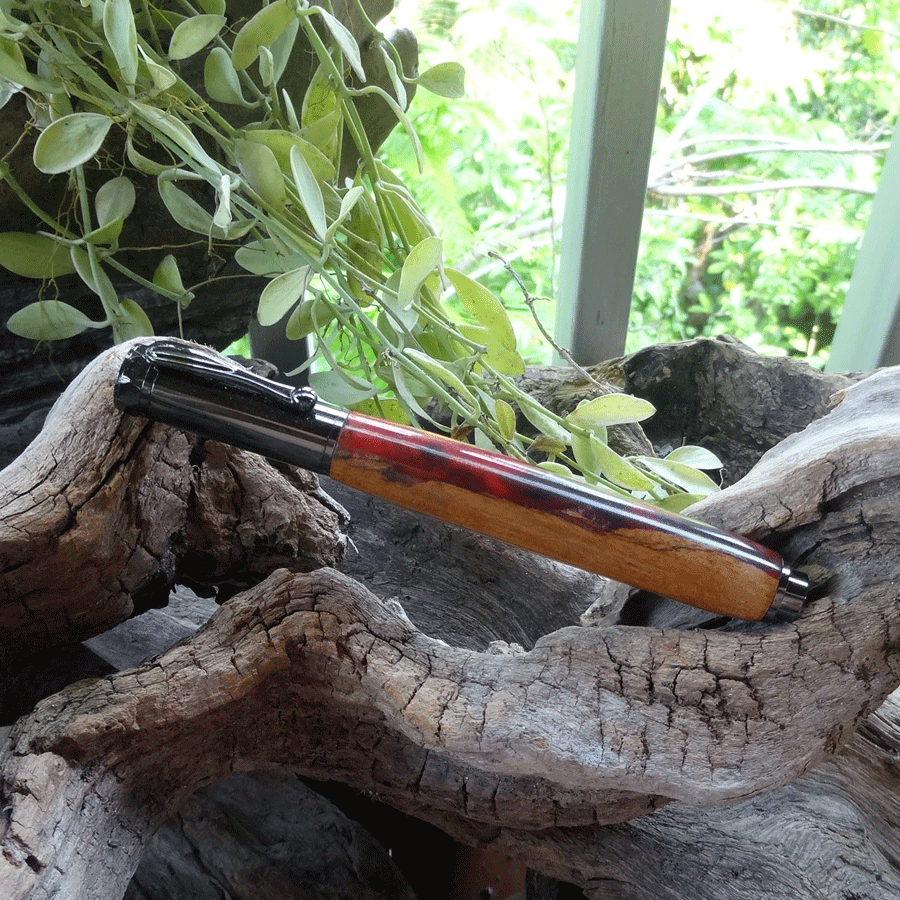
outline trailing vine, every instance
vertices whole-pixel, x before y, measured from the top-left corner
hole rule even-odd
[[[7,324],[14,333],[37,341],[66,339],[90,328],[110,328],[115,342],[153,332],[140,304],[118,294],[111,272],[185,307],[194,300],[196,286],[185,286],[176,254],[166,255],[150,280],[129,268],[118,251],[123,225],[134,209],[136,193],[131,175],[152,180],[173,222],[211,243],[231,245],[238,266],[267,280],[255,312],[263,326],[287,318],[288,339],[310,338],[313,353],[297,365],[311,367],[310,383],[326,400],[401,421],[425,421],[525,460],[536,444],[518,430],[516,409],[540,432],[541,464],[618,493],[630,493],[677,508],[717,488],[697,467],[714,468],[718,461],[698,448],[682,448],[666,461],[617,456],[605,441],[608,426],[641,420],[654,412],[649,403],[619,393],[592,399],[564,418],[553,414],[521,390],[515,379],[525,368],[507,312],[493,293],[444,260],[442,241],[402,180],[372,151],[356,102],[374,96],[388,107],[419,155],[418,139],[405,111],[412,86],[453,98],[463,93],[463,69],[452,61],[411,76],[388,40],[374,42],[391,89],[369,81],[359,41],[329,9],[303,0],[273,0],[232,21],[224,0],[27,0],[0,0],[0,100],[25,93],[34,129],[33,163],[45,175],[65,175],[72,198],[65,216],[52,214],[24,190],[7,160],[0,161],[0,176],[41,222],[39,231],[0,233],[0,264],[21,275],[48,280],[75,273],[102,303],[103,317],[95,319],[60,299],[42,299],[16,312]],[[282,86],[291,53],[301,41],[315,57],[316,69],[302,97]],[[349,135],[360,162],[355,173],[341,178],[342,145]],[[88,187],[87,167],[109,172],[99,189]],[[429,412],[435,404],[449,412],[449,425],[439,425]],[[111,158],[111,133],[118,131],[124,158]],[[376,31],[359,1],[353,12]],[[194,199],[199,183],[208,202]]]

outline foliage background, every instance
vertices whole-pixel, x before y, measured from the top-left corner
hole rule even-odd
[[[673,2],[627,350],[656,342],[730,333],[766,353],[789,353],[823,365],[834,333],[900,102],[899,2],[853,3],[819,0],[801,8],[778,0],[712,6],[693,0]],[[548,297],[538,305],[543,323],[553,323],[556,269],[564,199],[579,3],[566,0],[550,5],[516,0],[401,0],[394,19],[411,27],[419,37],[424,65],[449,57],[465,63],[467,97],[453,101],[419,93],[410,113],[425,150],[426,172],[418,175],[404,135],[395,132],[383,151],[390,165],[400,170],[445,240],[445,257],[489,286],[513,311],[520,349],[529,362],[549,362],[550,348],[537,332],[521,292],[490,251],[512,263],[532,294]]]

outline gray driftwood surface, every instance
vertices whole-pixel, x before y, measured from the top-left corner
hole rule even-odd
[[[0,894],[5,898],[142,898],[145,882],[132,877],[158,828],[171,847],[213,821],[226,844],[241,828],[211,811],[195,816],[197,789],[230,775],[263,771],[260,795],[287,772],[348,785],[465,843],[508,850],[539,872],[576,884],[591,898],[881,898],[899,896],[897,766],[900,738],[897,595],[900,572],[896,502],[900,465],[900,370],[884,370],[854,384],[780,359],[766,362],[733,343],[701,341],[622,361],[628,388],[658,364],[651,386],[702,403],[705,422],[683,422],[725,445],[741,433],[740,408],[760,443],[774,445],[746,475],[691,512],[699,518],[775,545],[814,577],[814,598],[794,625],[713,622],[662,602],[623,602],[620,587],[328,487],[352,519],[307,474],[276,470],[256,457],[120,416],[111,405],[112,380],[124,349],[106,351],[62,396],[37,440],[0,474],[0,639],[9,672],[30,655],[105,631],[165,597],[177,582],[226,585],[227,600],[195,633],[143,664],[66,686],[17,720],[0,759]],[[234,874],[207,866],[238,898],[248,871],[305,873],[303,860],[286,858],[263,826]],[[659,443],[675,441],[679,412],[661,404]],[[383,896],[406,896],[390,865],[378,870]],[[207,809],[220,809],[245,788],[234,782]],[[713,383],[724,407],[718,412],[702,385]]]

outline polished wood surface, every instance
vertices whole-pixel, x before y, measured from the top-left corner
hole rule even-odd
[[[610,497],[576,481],[559,477],[539,468],[455,440],[353,413],[342,430],[329,473],[336,480],[410,509],[433,516],[557,560],[719,614],[754,620],[766,616],[783,570],[779,554],[750,541],[637,502]]]

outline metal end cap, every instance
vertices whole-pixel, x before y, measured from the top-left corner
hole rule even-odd
[[[808,578],[803,573],[794,571],[789,566],[783,566],[779,584],[771,605],[765,617],[766,621],[773,622],[790,622],[795,620],[799,614],[807,598],[810,586]]]

